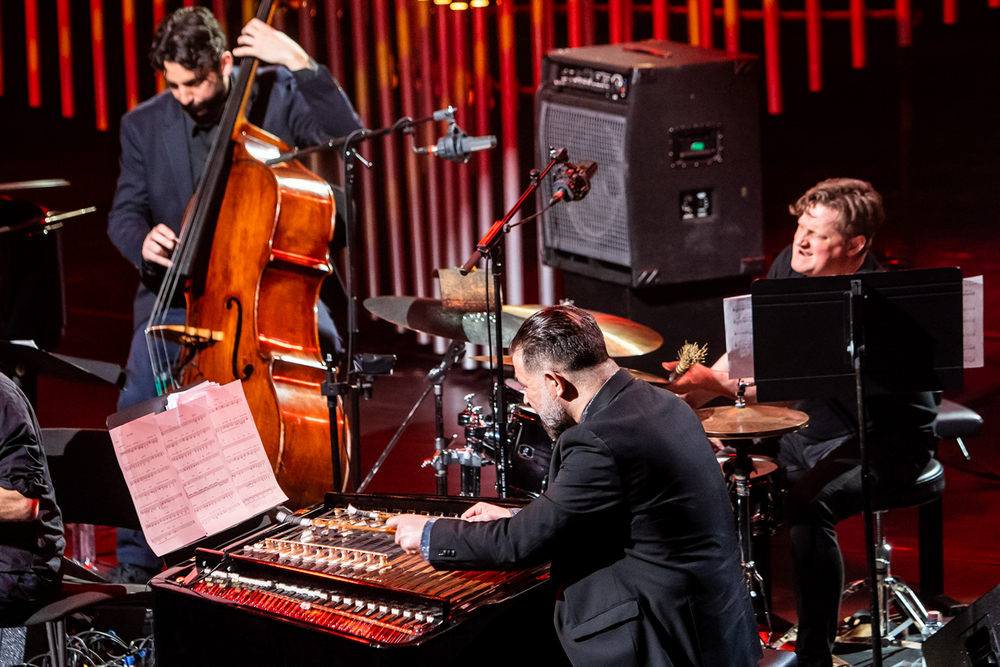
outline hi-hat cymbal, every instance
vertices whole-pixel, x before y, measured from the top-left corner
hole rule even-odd
[[[662,336],[652,329],[630,320],[616,316],[588,310],[587,312],[594,316],[605,337],[608,353],[612,357],[622,357],[642,355],[657,350],[662,344],[663,340]],[[541,305],[508,305],[503,307],[503,311],[516,316],[524,320],[545,307]]]
[[[463,313],[443,307],[441,300],[403,296],[382,296],[369,298],[364,301],[364,307],[378,317],[411,330],[451,339],[464,341],[480,345],[488,345],[492,343],[495,330],[495,318],[491,313],[488,318],[486,313]],[[502,319],[503,345],[508,346],[525,318],[504,312]]]
[[[808,424],[809,417],[806,413],[783,407],[757,404],[740,407],[726,406],[695,410],[708,436],[720,439],[746,439],[762,437],[773,437],[796,431]]]

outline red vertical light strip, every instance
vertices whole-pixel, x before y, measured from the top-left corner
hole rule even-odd
[[[852,67],[857,69],[864,68],[866,64],[866,37],[865,14],[865,0],[850,0],[849,6],[852,55]]]
[[[212,0],[212,11],[222,30],[225,35],[229,36],[228,23],[228,17],[227,4],[226,0]]]
[[[768,111],[772,114],[779,114],[783,112],[783,98],[780,65],[780,42],[779,38],[780,20],[778,0],[763,0],[763,21],[765,45],[765,64]]]
[[[657,40],[668,40],[669,36],[669,9],[668,0],[652,0],[652,10],[653,38]]]
[[[546,52],[553,50],[555,47],[555,13],[554,0],[543,0],[544,24],[545,28],[544,33],[544,42]]]
[[[1000,0],[989,0],[987,5],[991,8],[1000,8]]]
[[[433,83],[433,44],[431,36],[431,4],[427,2],[416,2],[417,30],[420,55],[419,65],[421,74],[419,81],[420,116],[430,116],[436,109]],[[443,261],[443,241],[440,193],[440,166],[437,159],[425,159],[421,161],[426,173],[426,190],[428,221],[428,228],[426,237],[430,258],[430,269],[445,268]],[[437,139],[437,124],[425,123],[418,131],[418,136],[422,137],[421,145],[428,145]],[[429,279],[428,293],[436,297],[440,296],[438,282]]]
[[[531,0],[531,29],[533,82],[536,90],[540,83],[541,77],[542,56],[545,54],[545,21],[543,0]],[[513,0],[506,0],[509,2]]]
[[[707,48],[712,48],[714,44],[713,15],[713,0],[701,0],[699,7],[699,16],[700,28],[699,32],[700,38],[700,46]]]
[[[487,33],[487,8],[476,8],[471,10],[473,30],[473,66],[475,87],[474,102],[474,109],[476,121],[476,134],[481,136],[490,135],[489,111],[492,105],[493,87],[489,72],[489,37]],[[492,161],[493,151],[481,151],[476,154],[477,164],[477,183],[478,197],[477,206],[479,225],[479,237],[486,233],[492,225],[494,210],[492,192]]]
[[[2,46],[3,42],[2,35],[3,34],[2,27],[2,3],[0,3],[0,96],[4,95],[4,79],[3,56],[3,50]]]
[[[122,0],[122,13],[126,98],[127,109],[133,109],[139,102],[139,88],[137,54],[136,50],[135,13],[134,0]]]
[[[738,53],[740,48],[740,22],[741,20],[738,0],[723,0],[724,29],[725,37],[725,48],[728,53]]]
[[[405,158],[406,186],[409,221],[409,247],[412,254],[412,274],[413,294],[418,297],[426,297],[429,276],[425,250],[423,207],[423,200],[421,190],[420,166],[417,156],[407,145],[404,149]],[[414,117],[419,116],[415,105],[412,35],[412,24],[410,10],[410,0],[395,0],[395,8],[401,111],[403,116]],[[398,142],[408,144],[409,140],[401,137]]]
[[[903,47],[912,45],[912,17],[910,0],[896,0],[897,40],[899,46]]]
[[[364,245],[367,288],[367,294],[372,297],[380,293],[380,278],[378,230],[375,212],[375,202],[372,177],[369,171],[356,161],[355,166],[357,177],[354,193],[360,196],[361,205],[358,212],[362,215],[363,229],[363,238],[359,239]],[[368,34],[365,11],[367,0],[351,0],[351,13],[355,90],[354,101],[355,107],[364,126],[370,127],[371,114],[370,91],[368,77],[369,70],[368,57]],[[366,154],[368,150],[366,145],[358,151]],[[354,262],[359,262],[362,258],[356,257]]]
[[[943,22],[948,25],[953,25],[958,23],[958,0],[944,0],[943,5]]]
[[[298,9],[299,43],[308,54],[314,58],[316,55],[316,45],[315,32],[313,24],[313,5],[316,0],[310,0],[307,2],[302,2]]]
[[[453,91],[456,120],[461,128],[465,129],[469,127],[468,97],[470,90],[470,75],[468,63],[469,41],[466,25],[467,11],[449,11],[451,21],[452,35],[451,39],[454,56],[452,71],[454,76]],[[459,260],[456,264],[463,263],[475,248],[473,236],[474,229],[469,168],[465,166],[457,166],[457,187],[459,204],[457,250]]]
[[[59,61],[62,116],[72,118],[75,114],[72,59],[72,45],[70,11],[70,0],[57,0],[57,20],[59,40]]]
[[[166,0],[153,0],[152,10],[153,14],[154,35],[156,29],[165,16],[165,10]],[[166,87],[165,80],[161,72],[156,72],[155,76],[157,92],[162,92]]]
[[[582,45],[581,5],[581,0],[566,0],[567,30],[567,43],[570,48],[578,47]]]
[[[343,83],[345,79],[344,61],[342,47],[343,41],[340,21],[342,9],[340,0],[325,0],[324,13],[327,43],[327,64],[334,78],[339,82]]]
[[[503,197],[505,210],[511,209],[520,197],[520,185],[517,119],[520,93],[516,72],[516,53],[515,8],[512,0],[504,0],[498,6],[497,28],[498,32],[501,114],[501,135],[500,139],[503,162]],[[522,226],[516,226],[509,232],[507,240],[507,303],[520,304],[524,302],[524,290],[523,279],[524,267]]]
[[[30,107],[40,107],[42,103],[41,74],[40,67],[40,52],[38,26],[38,15],[37,0],[25,0],[25,21],[27,68],[28,99]]]
[[[609,39],[611,44],[622,43],[624,40],[623,15],[622,0],[608,0],[608,11]]]
[[[687,15],[688,37],[689,44],[693,46],[700,46],[700,8],[701,0],[687,0]]]
[[[103,0],[90,0],[92,40],[92,52],[94,79],[95,107],[96,127],[100,130],[107,130],[109,126],[105,48],[104,18],[103,9]]]
[[[595,27],[596,19],[595,0],[581,0],[582,5],[581,18],[581,31],[582,45],[592,45],[595,41]]]
[[[820,0],[805,0],[807,49],[808,80],[809,90],[813,92],[821,91],[823,86],[822,73],[822,17]]]
[[[183,0],[183,6],[186,7],[192,7],[196,5],[196,0]]]
[[[466,260],[458,258],[458,221],[457,200],[459,195],[456,189],[456,164],[449,161],[439,161],[442,175],[441,186],[442,198],[441,203],[444,225],[444,258],[446,267],[457,267]],[[454,47],[451,41],[448,18],[449,10],[444,6],[435,6],[437,56],[438,60],[439,107],[444,108],[450,105],[457,105],[452,90],[452,56]]]
[[[633,4],[632,0],[621,0],[622,10],[622,37],[625,42],[631,42],[633,38],[633,24],[634,20],[633,11]]]
[[[399,172],[394,140],[380,140],[384,170],[385,215],[387,220],[389,262],[392,293],[396,295],[406,295],[406,277],[405,252],[403,240],[401,193],[399,187]],[[393,96],[393,73],[390,37],[388,0],[371,0],[380,118],[380,126],[390,127],[396,118]]]

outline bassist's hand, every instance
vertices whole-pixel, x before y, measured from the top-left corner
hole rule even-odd
[[[310,67],[309,56],[300,45],[286,35],[266,23],[255,18],[246,25],[237,40],[238,46],[232,50],[235,57],[253,56],[266,63],[282,65],[292,72]]]
[[[142,247],[142,258],[146,261],[168,267],[172,265],[170,258],[179,240],[171,228],[163,224],[157,224],[145,237]]]

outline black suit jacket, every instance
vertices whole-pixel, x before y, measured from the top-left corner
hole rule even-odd
[[[144,238],[156,224],[165,224],[179,234],[184,212],[197,184],[191,177],[183,109],[168,91],[164,91],[126,113],[121,122],[121,172],[113,205],[108,222],[108,235],[124,257],[139,269],[141,264],[141,249]],[[260,68],[255,84],[255,98],[250,111],[251,120],[292,146],[314,145],[335,137],[344,136],[362,126],[346,96],[325,67],[319,66],[317,76],[300,83],[292,73],[282,67]],[[156,296],[140,284],[136,298],[134,313],[136,327],[145,326]]]
[[[756,665],[760,652],[755,622],[741,574],[731,506],[719,468],[699,421],[690,408],[673,394],[634,379],[624,369],[613,376],[593,399],[584,422],[567,430],[558,441],[552,458],[549,489],[511,519],[478,523],[439,519],[431,528],[429,557],[435,567],[445,569],[505,569],[552,559],[552,574],[562,587],[555,609],[556,631],[574,665],[695,665],[736,667]]]

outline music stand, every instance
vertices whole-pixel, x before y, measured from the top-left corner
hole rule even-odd
[[[804,280],[789,279],[756,281],[752,287],[754,363],[758,402],[812,398],[855,397],[859,425],[865,424],[865,400],[867,396],[903,392],[934,391],[961,386],[963,363],[962,274],[957,267],[812,278]],[[866,553],[871,595],[871,639],[875,667],[882,666],[880,627],[869,459],[865,428],[859,428]]]

